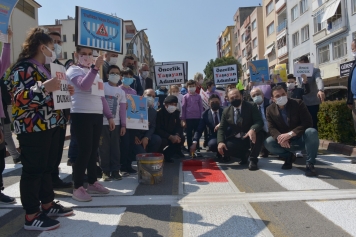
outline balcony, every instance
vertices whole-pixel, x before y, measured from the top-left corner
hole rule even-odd
[[[288,49],[287,46],[285,46],[279,49],[278,50],[278,56],[279,58],[286,55],[288,53]]]
[[[336,31],[345,26],[345,24],[342,20],[342,17],[339,18],[332,22],[328,24],[328,31],[330,34]],[[329,28],[330,27],[332,28]]]
[[[275,7],[275,11],[277,12],[282,9],[282,7],[286,5],[286,0],[278,0],[280,1],[276,2]]]
[[[277,27],[277,34],[281,33],[282,31],[286,29],[288,25],[287,20],[283,20]]]

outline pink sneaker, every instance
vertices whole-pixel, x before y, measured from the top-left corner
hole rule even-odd
[[[73,190],[73,193],[72,198],[78,201],[83,202],[87,202],[92,200],[92,198],[86,191],[83,187],[82,185],[80,188],[76,189]]]
[[[93,184],[89,184],[87,188],[87,193],[94,194],[106,194],[110,193],[110,190],[109,190],[102,185],[97,181]]]

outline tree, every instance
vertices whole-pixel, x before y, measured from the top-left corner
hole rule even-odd
[[[233,57],[222,57],[224,58],[219,58],[215,59],[215,61],[212,59],[208,62],[204,70],[205,76],[206,74],[206,79],[211,80],[215,79],[214,78],[214,74],[213,69],[215,67],[221,66],[232,65],[236,64],[238,69],[239,75],[240,78],[242,74],[242,68],[240,63]]]

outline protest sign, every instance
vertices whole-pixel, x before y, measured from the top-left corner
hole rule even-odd
[[[126,122],[126,127],[127,129],[131,129],[148,130],[149,127],[148,122],[148,115],[147,100],[145,97],[127,94],[126,95],[127,101]]]
[[[91,93],[92,95],[101,96],[105,96],[104,89],[104,87],[103,80],[99,78],[99,75],[97,75],[91,87]]]
[[[76,46],[80,46],[87,47],[100,50],[113,52],[121,54],[123,53],[123,20],[117,17],[77,6],[76,9],[76,26],[75,30],[76,34]]]
[[[344,63],[340,64],[340,77],[348,77],[355,62],[356,61],[351,61]]]
[[[203,107],[205,110],[209,109],[209,97],[207,93],[202,89],[200,90],[200,94],[202,101]]]
[[[154,100],[154,104],[153,108],[156,110],[158,110],[159,106],[159,98],[157,97],[156,96]]]
[[[214,81],[215,85],[228,84],[234,84],[238,83],[238,73],[237,66],[235,63],[234,65],[230,65],[215,67],[213,68],[214,76]]]
[[[162,65],[180,64],[183,64],[185,79],[184,78],[185,82],[188,81],[188,61],[173,61],[171,62],[162,62]]]
[[[310,63],[298,63],[294,64],[294,73],[293,73],[295,77],[301,77],[303,73],[304,74],[308,77],[312,77],[313,74],[314,64]]]
[[[273,77],[272,75],[273,81],[274,83],[278,83],[287,82],[287,71],[286,64],[280,64],[276,65],[274,70],[273,73]]]
[[[183,64],[171,64],[167,65],[155,65],[155,72],[156,86],[160,87],[159,86],[184,84],[184,68]]]
[[[0,3],[0,42],[2,42],[7,43],[8,39],[7,31],[8,29],[10,17],[14,8],[16,5],[18,1],[19,0],[1,0]]]
[[[66,75],[66,68],[61,65],[53,63],[50,63],[51,73],[52,78],[57,77],[57,79],[61,80],[61,85],[60,90],[55,91],[52,93],[54,105],[54,109],[57,110],[66,109],[71,108],[72,104],[71,102],[71,98],[70,94],[68,90],[68,83]]]
[[[223,103],[226,95],[226,92],[223,90],[217,90],[219,89],[215,90],[215,92],[219,93],[220,99],[221,99],[221,103]]]
[[[269,75],[269,71],[268,60],[266,59],[264,59],[262,60],[249,61],[248,63],[250,72],[250,78],[252,82],[260,82],[264,83],[270,79]]]

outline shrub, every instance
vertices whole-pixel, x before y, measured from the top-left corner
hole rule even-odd
[[[350,144],[354,145],[356,135],[353,124],[352,111],[347,107],[345,99],[340,101],[329,101],[325,102],[320,105],[320,109],[318,115],[318,122],[319,138],[329,140],[346,144]]]

